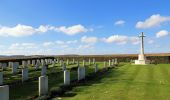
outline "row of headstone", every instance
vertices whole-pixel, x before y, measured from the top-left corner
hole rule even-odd
[[[48,94],[48,76],[46,76],[46,66],[42,66],[41,76],[39,78],[39,96],[45,95]],[[0,96],[2,99],[3,100],[9,100],[9,86],[7,85],[2,86],[3,84],[3,74],[4,73],[0,72]],[[70,71],[66,69],[66,66],[64,62],[64,68],[63,66],[64,72],[64,83],[65,85],[69,85],[70,83]],[[78,67],[78,80],[86,79],[85,78],[85,67]],[[28,80],[28,68],[26,67],[27,68],[23,68],[22,71],[22,80],[24,81]],[[95,64],[95,72],[99,71],[98,70],[98,64]],[[104,62],[104,67],[106,67],[106,62]]]

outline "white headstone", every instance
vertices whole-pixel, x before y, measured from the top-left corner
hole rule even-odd
[[[46,74],[46,70],[47,70],[46,66],[42,66],[41,72],[41,76],[45,76]]]
[[[104,61],[104,68],[108,67],[107,66],[106,61]]]
[[[8,67],[11,68],[13,64],[13,62],[8,62]]]
[[[60,66],[64,65],[63,64],[63,60],[60,60]]]
[[[64,85],[69,85],[70,83],[70,71],[68,70],[64,70]]]
[[[22,65],[24,69],[25,68],[27,67],[27,62],[26,61],[22,61]]]
[[[55,63],[56,65],[55,61],[52,61],[52,67],[55,67]]]
[[[39,79],[39,96],[47,95],[48,93],[48,76],[40,76]]]
[[[31,61],[29,59],[27,62],[27,63],[28,68],[31,64]]]
[[[85,60],[83,60],[83,67],[85,67]]]
[[[19,67],[17,63],[15,61],[12,65],[12,74],[16,74],[17,72],[17,68]]]
[[[93,64],[95,64],[95,58],[93,58]]]
[[[85,78],[85,67],[78,67],[78,80],[81,80]]]
[[[89,65],[91,65],[91,59],[89,57]]]
[[[9,100],[9,86],[7,85],[2,85],[4,86],[0,86],[0,100]]]
[[[35,69],[38,69],[40,65],[40,61],[38,59],[35,66]]]
[[[75,59],[73,57],[73,62],[71,63],[75,64]]]
[[[67,65],[69,65],[69,59],[67,59]]]
[[[109,67],[111,67],[111,60],[109,60]]]
[[[115,58],[115,63],[113,64],[118,64],[117,58]]]
[[[95,64],[95,74],[98,70],[98,64]]]
[[[111,64],[113,66],[115,62],[113,58]]]
[[[3,70],[7,68],[7,63],[2,63],[2,68]]]
[[[77,61],[77,67],[79,67],[79,61]]]
[[[46,65],[46,63],[42,58],[41,60],[41,65],[44,66]]]
[[[64,72],[65,69],[66,71],[66,64],[64,63],[62,68]]]
[[[23,82],[27,80],[28,80],[28,68],[23,68],[22,71],[22,80]]]
[[[0,85],[3,85],[3,72],[0,72]]]
[[[35,66],[35,60],[32,60],[32,66]]]

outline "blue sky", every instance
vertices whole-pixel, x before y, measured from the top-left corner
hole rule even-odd
[[[157,53],[170,52],[170,32],[169,28],[170,24],[170,12],[169,7],[170,1],[168,0],[125,0],[0,0],[0,55],[11,55],[22,54],[26,55],[37,54],[102,54],[135,53],[139,53],[139,39],[138,37],[139,33],[144,32],[147,37],[145,39],[145,53]]]

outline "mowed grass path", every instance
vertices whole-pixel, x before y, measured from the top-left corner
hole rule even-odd
[[[71,92],[75,94],[76,95],[63,97],[62,96],[63,100],[170,100],[170,64],[147,65],[142,66],[138,65],[133,65],[127,64],[118,68],[112,69],[106,74],[102,75],[102,80],[97,77],[93,80],[88,82],[88,84],[84,86],[75,87]]]

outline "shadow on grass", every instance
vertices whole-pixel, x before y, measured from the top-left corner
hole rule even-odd
[[[60,87],[59,91],[54,92],[49,99],[50,100],[53,98],[58,97],[73,97],[77,95],[77,93],[75,93],[74,88],[77,87],[81,86],[82,87],[87,86],[91,86],[95,84],[99,84],[102,83],[102,79],[107,78],[107,79],[115,77],[118,77],[124,73],[123,71],[117,70],[117,67],[120,67],[124,65],[123,63],[122,65],[120,65],[110,68],[106,69],[102,69],[100,70],[96,73],[89,73],[86,77],[85,79],[79,81],[75,80],[71,81],[71,84],[68,86],[63,85],[61,86]],[[94,70],[93,68],[87,67],[86,66],[86,70],[90,71],[88,72],[93,72]],[[109,80],[113,82],[115,80]],[[81,92],[80,90],[77,92]]]

